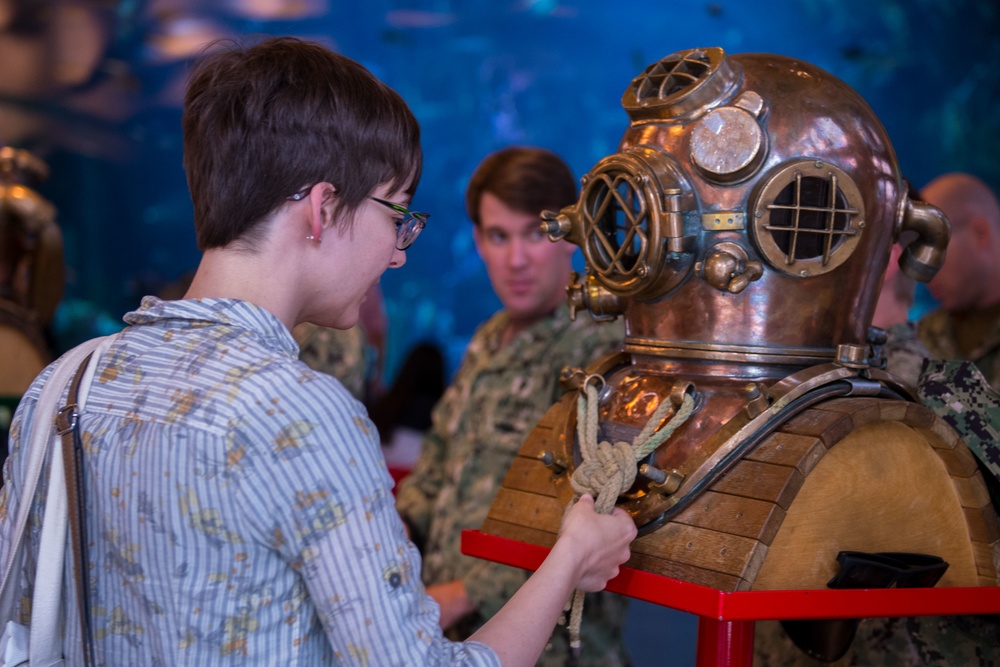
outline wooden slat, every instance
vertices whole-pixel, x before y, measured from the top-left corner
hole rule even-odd
[[[713,490],[724,493],[777,503],[783,509],[787,509],[802,485],[805,478],[797,469],[743,459],[737,463],[734,469],[713,485]]]
[[[494,535],[518,541],[550,548],[555,544],[557,533],[534,529],[493,519],[487,517],[480,531],[486,534]]]
[[[879,400],[879,406],[881,419],[885,421],[905,421],[907,416],[908,407],[909,403],[905,401],[893,400]]]
[[[819,438],[828,449],[853,430],[854,426],[849,414],[840,413],[814,409],[809,409],[791,419],[778,429],[782,432]]]
[[[952,480],[959,498],[961,505],[966,508],[974,508],[978,509],[985,508],[992,510],[990,496],[981,474],[978,472],[968,477],[953,477]]]
[[[759,540],[765,544],[770,544],[785,515],[784,510],[774,503],[725,494],[709,490],[704,493],[679,515],[673,521],[678,523]]]
[[[941,459],[949,473],[954,477],[960,477],[965,478],[970,477],[978,471],[978,466],[974,456],[965,445],[951,449],[935,449],[940,459]]]
[[[977,572],[981,580],[984,578],[992,578],[995,584],[998,576],[996,563],[994,557],[1000,544],[1000,542],[995,542],[991,544],[975,541],[971,543],[976,564]]]
[[[553,473],[540,460],[517,456],[513,461],[503,481],[503,486],[513,489],[556,497],[556,490]]]
[[[728,592],[750,589],[748,583],[740,578],[693,566],[633,552],[632,556],[626,564],[629,567],[646,572]]]
[[[547,426],[537,425],[531,432],[519,451],[519,455],[530,458],[537,458],[542,452],[547,451],[551,452],[555,450],[559,447],[560,437],[558,433],[550,427]]]
[[[682,564],[692,565],[742,579],[748,568],[754,571],[758,569],[763,556],[759,551],[767,549],[756,540],[676,523],[668,523],[655,531],[634,541],[632,545],[632,553],[656,557]]]
[[[562,428],[568,415],[575,411],[577,392],[570,394],[565,394],[550,408],[542,416],[537,425],[549,429],[553,429],[557,430]]]
[[[497,520],[545,531],[550,530],[558,530],[565,510],[554,497],[525,492],[502,487],[498,492],[487,517]]]
[[[750,460],[794,467],[798,469],[801,474],[805,476],[811,471],[826,452],[826,448],[818,438],[787,433],[777,432],[766,438],[764,442],[745,457]]]
[[[958,443],[962,441],[958,433],[946,422],[942,419],[936,418],[929,428],[940,439],[940,443],[935,444],[936,447],[950,449],[954,449]]]
[[[935,431],[928,427],[914,427],[914,432],[919,434],[936,450],[950,451],[956,447],[960,441],[955,439],[944,439]]]
[[[849,415],[855,429],[878,420],[881,416],[880,399],[867,397],[856,397],[854,398],[838,398],[823,402],[813,407],[815,409]]]
[[[964,510],[971,540],[983,542],[987,544],[991,544],[1000,539],[1000,526],[998,523],[996,511],[990,506],[983,508],[965,508]]]
[[[934,412],[922,404],[906,402],[906,416],[903,421],[908,425],[915,428],[930,428],[937,418]]]

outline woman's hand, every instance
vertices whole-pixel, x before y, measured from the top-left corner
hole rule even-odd
[[[585,493],[575,504],[564,518],[559,537],[551,555],[560,559],[566,557],[576,560],[577,589],[589,592],[601,591],[610,579],[618,575],[620,565],[630,558],[630,544],[637,534],[637,529],[627,512],[617,507],[608,515],[598,514],[595,509],[593,496]]]
[[[517,667],[534,665],[551,634],[557,620],[574,589],[592,592],[602,590],[610,579],[618,575],[619,568],[630,556],[629,544],[636,537],[637,529],[626,511],[616,508],[609,516],[596,513],[592,496],[584,494],[566,516],[555,545],[539,568],[500,611],[473,635],[472,639],[486,643],[493,648],[504,667]]]

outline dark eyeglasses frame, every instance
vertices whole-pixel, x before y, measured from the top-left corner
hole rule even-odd
[[[375,197],[369,198],[403,215],[401,219],[395,221],[396,229],[396,248],[401,251],[406,249],[413,243],[425,226],[430,214],[410,210],[399,204]],[[294,194],[285,198],[290,201],[300,201],[308,195],[313,186],[309,185]]]
[[[402,251],[409,247],[419,235],[426,224],[429,214],[420,212],[412,211],[401,205],[375,197],[369,198],[404,216],[395,222],[397,235],[396,248]]]

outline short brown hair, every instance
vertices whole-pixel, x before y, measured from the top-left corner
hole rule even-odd
[[[291,37],[269,38],[252,45],[228,41],[222,49],[210,52],[195,66],[188,84],[183,113],[184,163],[193,204],[199,249],[222,247],[238,240],[252,246],[264,220],[301,188],[320,182],[331,182],[337,190],[337,210],[349,217],[377,186],[388,183],[413,195],[419,180],[422,160],[418,123],[403,99],[360,64],[321,45]]]
[[[481,198],[484,192],[490,192],[510,208],[524,213],[538,214],[547,209],[558,210],[575,202],[577,198],[577,182],[569,166],[557,155],[549,150],[533,147],[516,146],[499,150],[485,157],[471,176],[466,192],[466,207],[468,216],[477,226],[481,222],[479,212]]]

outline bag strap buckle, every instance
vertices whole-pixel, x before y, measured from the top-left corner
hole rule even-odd
[[[54,421],[57,435],[63,436],[71,432],[75,429],[79,416],[77,409],[78,405],[74,402],[66,405],[57,411]]]

